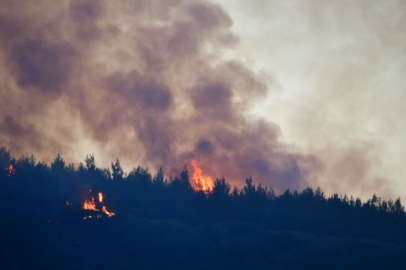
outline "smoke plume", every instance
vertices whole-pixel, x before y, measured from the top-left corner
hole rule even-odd
[[[269,80],[236,60],[224,60],[221,52],[237,44],[238,38],[231,30],[233,22],[221,6],[204,1],[169,0],[69,1],[20,1],[4,0],[0,5],[0,77],[0,143],[17,155],[31,152],[49,162],[58,152],[75,162],[78,154],[94,152],[105,164],[119,156],[124,164],[136,165],[140,163],[156,170],[161,164],[167,175],[178,173],[182,166],[192,158],[197,159],[206,173],[216,177],[225,176],[231,183],[239,185],[250,175],[257,181],[281,191],[287,188],[303,188],[324,166],[316,157],[297,152],[281,141],[281,131],[276,124],[250,116],[248,113],[258,101],[266,97],[270,85]]]

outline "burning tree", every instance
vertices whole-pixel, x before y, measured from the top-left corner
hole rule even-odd
[[[194,159],[191,159],[191,164],[194,170],[194,172],[192,176],[192,178],[195,182],[196,188],[198,191],[209,192],[213,189],[214,183],[211,177],[212,176],[205,176],[203,175],[203,171],[199,166],[198,162]]]

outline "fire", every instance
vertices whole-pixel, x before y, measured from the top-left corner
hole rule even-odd
[[[6,169],[8,177],[12,177],[10,176],[13,175],[17,172],[16,171],[13,165],[11,163],[8,168],[7,166]]]
[[[100,211],[100,210],[96,208],[95,202],[93,197],[92,196],[92,200],[90,203],[90,201],[86,199],[84,203],[83,208],[85,210]]]
[[[73,203],[68,200],[67,200],[65,204],[67,206],[72,209],[76,209],[76,207]]]
[[[102,216],[102,215],[93,216],[89,215],[90,216],[85,216],[83,219],[99,218],[103,217]]]
[[[211,191],[213,188],[213,183],[214,183],[211,177],[209,176],[204,176],[202,175],[203,171],[199,166],[196,160],[192,159],[191,160],[191,164],[194,170],[194,172],[192,176],[192,178],[195,182],[197,189],[197,190],[207,192]]]
[[[85,201],[83,207],[84,210],[88,210],[100,212],[100,208],[99,208],[97,208],[93,195],[91,201],[87,199]],[[111,217],[115,215],[115,213],[113,212],[109,212],[104,204],[103,196],[102,192],[99,192],[98,194],[99,202],[98,206],[102,205],[102,212],[106,214],[109,217]],[[90,216],[84,217],[84,219],[93,218],[100,218],[103,216],[101,215],[94,216],[88,215]],[[91,191],[90,189],[90,191],[89,194]]]
[[[102,211],[109,217],[116,215],[114,214],[116,213],[110,212],[109,213],[104,205],[102,208]]]

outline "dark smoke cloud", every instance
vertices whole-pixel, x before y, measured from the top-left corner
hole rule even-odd
[[[74,1],[71,1],[70,5],[69,14],[71,18],[75,22],[74,27],[75,36],[80,40],[87,41],[95,40],[101,37],[101,31],[96,24],[96,20],[102,15],[103,11],[103,6],[100,1],[84,0],[78,0]]]
[[[29,90],[36,90],[44,92],[44,94],[53,94],[59,96],[72,76],[73,67],[75,63],[75,52],[73,47],[68,43],[62,42],[58,44],[52,44],[41,39],[30,39],[28,38],[16,46],[12,51],[9,59],[9,63],[15,71],[16,80],[21,88]]]
[[[83,139],[89,139],[93,142],[89,149],[97,148],[110,160],[120,157],[135,165],[140,162],[155,169],[162,165],[168,174],[178,173],[184,163],[195,157],[208,174],[219,177],[223,175],[234,184],[241,185],[250,174],[256,180],[282,191],[287,188],[301,188],[307,185],[324,166],[314,156],[297,153],[280,141],[281,132],[275,124],[247,116],[254,103],[267,95],[268,81],[239,62],[221,60],[222,51],[237,43],[238,39],[231,31],[232,20],[220,6],[203,1],[153,1],[131,0],[109,1],[71,1],[68,5],[63,1],[24,1],[18,4],[4,0],[0,6],[1,66],[7,71],[0,93],[2,101],[9,100],[14,106],[0,107],[0,142],[10,148],[13,153],[21,154],[29,149],[44,158],[49,158],[46,153],[57,151],[74,158],[76,151],[83,151]],[[71,126],[67,133],[65,126]]]

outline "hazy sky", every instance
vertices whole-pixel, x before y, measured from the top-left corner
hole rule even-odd
[[[332,190],[338,189],[364,191],[383,193],[394,189],[397,194],[406,195],[405,166],[406,150],[406,3],[401,1],[261,1],[219,1],[230,14],[234,22],[233,29],[240,36],[240,41],[233,51],[228,53],[233,57],[239,57],[257,69],[269,75],[272,81],[268,98],[254,109],[254,112],[278,124],[281,128],[284,140],[311,152],[320,154],[327,163],[326,178],[319,181]],[[366,162],[364,168],[353,171],[358,162]],[[333,173],[334,185],[326,184]],[[358,186],[359,178],[366,179]],[[380,185],[377,189],[376,182]]]
[[[214,177],[224,176],[233,184],[241,186],[250,173],[256,182],[272,186],[280,192],[287,188],[302,189],[308,185],[319,186],[329,194],[337,192],[368,198],[375,192],[384,198],[400,196],[406,200],[405,174],[406,142],[406,88],[406,1],[316,1],[277,1],[219,0],[214,3],[206,1],[167,0],[71,1],[57,2],[48,0],[19,2],[4,0],[0,6],[0,144],[6,146],[14,155],[33,154],[49,163],[58,151],[70,162],[79,162],[89,153],[95,154],[97,165],[108,166],[111,161],[119,157],[127,171],[140,163],[154,171],[162,164],[167,175],[174,174],[193,158],[197,159],[205,171]]]

